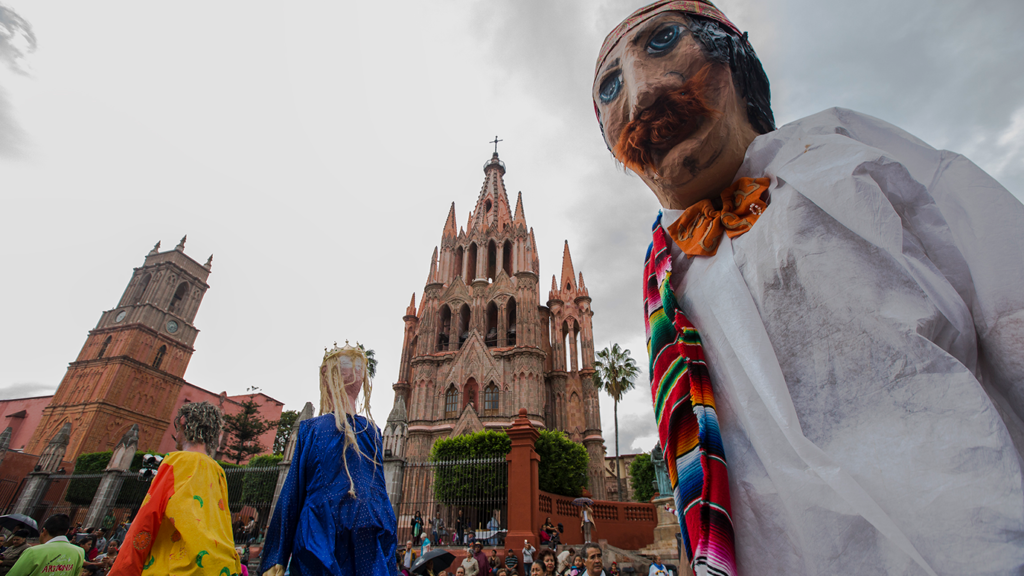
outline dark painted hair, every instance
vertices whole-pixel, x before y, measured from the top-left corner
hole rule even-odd
[[[730,67],[734,84],[738,92],[747,102],[747,115],[752,126],[758,133],[762,134],[775,130],[775,123],[770,101],[770,87],[768,79],[758,58],[745,33],[740,36],[715,21],[687,13],[690,30],[695,40],[700,44],[706,57],[710,60],[721,63],[727,63]]]

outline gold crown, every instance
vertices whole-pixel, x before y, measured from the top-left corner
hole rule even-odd
[[[334,343],[334,347],[329,350],[325,347],[325,354],[322,362],[327,362],[329,359],[341,356],[360,357],[364,359],[364,363],[367,359],[365,353],[359,343],[357,341],[356,346],[351,346],[346,339],[344,347],[339,347],[336,341]]]

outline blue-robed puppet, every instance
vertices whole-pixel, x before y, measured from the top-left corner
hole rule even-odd
[[[265,576],[282,576],[290,560],[290,576],[351,575],[390,576],[396,574],[395,550],[397,522],[386,491],[382,463],[382,436],[369,415],[370,380],[366,370],[367,360],[361,349],[347,345],[343,348],[336,347],[326,353],[320,370],[321,416],[300,423],[291,466],[268,529],[260,571]],[[355,414],[356,399],[361,390],[364,394],[362,410],[368,417]]]

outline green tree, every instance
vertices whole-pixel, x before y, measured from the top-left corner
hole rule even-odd
[[[73,476],[68,485],[65,496],[66,500],[71,503],[81,505],[90,505],[99,486],[100,478],[79,478],[74,476],[89,474],[100,474],[104,471],[112,456],[112,451],[84,453],[77,458],[73,472]]]
[[[375,351],[371,349],[366,349],[363,344],[357,343],[358,348],[363,351],[367,358],[367,370],[371,379],[375,377],[377,366],[377,361],[375,358]]]
[[[227,446],[226,456],[237,464],[250,456],[263,453],[267,449],[259,443],[259,439],[264,433],[278,425],[278,421],[267,420],[259,412],[261,405],[255,401],[255,395],[260,390],[256,387],[251,387],[246,390],[250,392],[248,400],[241,402],[242,409],[239,413],[232,415],[227,414],[223,415],[224,429],[229,434]]]
[[[612,397],[614,405],[615,447],[616,463],[620,457],[619,446],[619,430],[617,412],[617,406],[624,394],[634,387],[636,378],[639,374],[639,368],[627,349],[621,349],[616,342],[610,349],[606,347],[596,354],[594,381],[595,386],[606,391]],[[618,464],[616,464],[616,480],[619,500],[622,501],[621,477]]]
[[[582,487],[587,483],[587,468],[590,456],[584,446],[574,442],[563,432],[555,430],[541,430],[540,435],[535,445],[535,449],[540,457],[539,470],[539,488],[544,491],[565,496],[580,496]]]
[[[289,440],[296,421],[299,415],[299,411],[287,410],[282,412],[280,420],[278,420],[278,427],[274,442],[273,451],[275,455],[282,455],[286,447]]]
[[[630,464],[629,469],[629,473],[633,489],[633,500],[640,502],[649,502],[655,492],[653,485],[655,478],[655,470],[650,454],[646,453],[642,453],[637,455]]]
[[[467,519],[489,517],[491,507],[498,501],[507,498],[507,475],[504,467],[491,463],[466,464],[461,461],[499,458],[504,459],[511,449],[511,440],[504,431],[484,430],[479,432],[437,441],[431,449],[429,461],[434,462],[434,495],[436,500],[447,505],[465,509]]]
[[[257,504],[268,503],[272,501],[278,474],[277,464],[284,458],[280,455],[260,455],[252,458],[246,466],[247,470],[242,474],[244,478],[242,487],[241,500],[244,504]]]

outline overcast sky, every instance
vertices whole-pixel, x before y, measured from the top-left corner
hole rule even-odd
[[[215,254],[210,287],[195,323],[201,331],[186,380],[206,389],[238,394],[254,384],[292,410],[318,398],[316,372],[325,346],[350,338],[376,350],[380,365],[372,400],[374,417],[382,424],[391,407],[403,332],[402,316],[413,292],[419,298],[452,200],[462,227],[477,197],[496,133],[511,202],[522,191],[528,223],[534,228],[540,252],[542,303],[552,274],[558,273],[565,239],[593,297],[596,346],[618,342],[646,367],[640,287],[642,260],[658,205],[639,179],[616,168],[600,138],[590,98],[593,67],[603,36],[643,0],[448,0],[436,2],[200,3],[6,2],[35,35],[0,33],[0,295],[0,397],[52,394],[102,312],[115,306],[133,271],[158,239],[169,250],[187,233],[186,253],[201,263]],[[968,4],[919,0],[849,2],[722,0],[718,5],[751,39],[771,80],[775,115],[780,125],[833,106],[852,108],[895,124],[935,146],[966,154],[1021,198],[1024,187],[1024,1],[982,0]],[[657,438],[645,375],[619,408],[622,453],[650,450]],[[614,454],[611,400],[604,396],[601,413],[608,454]],[[9,31],[18,22],[5,11],[0,24]]]

